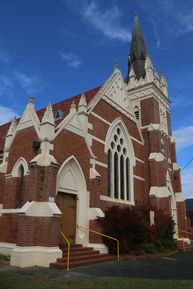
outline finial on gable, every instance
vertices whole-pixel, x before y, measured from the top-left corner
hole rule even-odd
[[[29,101],[27,102],[32,103],[34,104],[34,98],[35,97],[31,96],[29,97]]]
[[[116,72],[119,68],[119,60],[117,58],[114,63],[114,72]]]
[[[82,106],[87,106],[87,104],[86,97],[84,93],[82,93],[80,99],[79,104],[79,108]]]
[[[73,100],[70,107],[70,112],[76,112],[76,105],[74,100]]]
[[[45,111],[44,115],[42,119],[41,125],[45,123],[49,123],[50,124],[55,125],[53,113],[51,102],[49,101],[48,105]]]

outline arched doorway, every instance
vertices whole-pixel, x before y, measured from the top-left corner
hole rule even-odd
[[[61,219],[61,228],[65,234],[72,243],[81,244],[88,244],[88,234],[85,233],[77,229],[77,224],[89,229],[89,194],[86,188],[86,184],[83,172],[78,162],[74,156],[70,156],[62,165],[59,170],[57,178],[57,189],[56,202],[62,214]],[[60,244],[62,241],[60,238]]]

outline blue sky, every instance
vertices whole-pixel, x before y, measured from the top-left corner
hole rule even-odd
[[[127,58],[129,51],[134,11],[138,14],[147,47],[155,68],[160,72],[165,72],[168,81],[171,104],[171,109],[173,133],[177,141],[177,154],[179,166],[183,168],[193,156],[193,58],[192,54],[193,48],[193,0],[129,0],[45,0],[7,0],[1,1],[0,9],[0,124],[13,118],[14,115],[21,115],[31,94],[35,97],[35,105],[37,109],[46,106],[49,100],[53,103],[103,84],[112,72],[115,61],[119,60],[119,65],[124,77],[127,72]],[[183,183],[183,190],[186,198],[193,197],[193,162],[182,171]]]

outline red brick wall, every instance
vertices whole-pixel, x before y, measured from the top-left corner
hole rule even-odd
[[[36,153],[33,149],[32,146],[33,141],[38,139],[37,135],[34,128],[32,127],[25,129],[18,131],[13,141],[9,152],[8,167],[7,174],[11,173],[12,170],[15,163],[20,157],[24,157],[28,163],[35,157]]]
[[[159,105],[158,101],[156,100],[152,97],[147,99],[141,100],[141,122],[142,126],[146,126],[150,124],[151,123],[155,124],[160,123]]]
[[[35,217],[18,215],[18,226],[17,245],[20,246],[45,246],[49,247],[54,246],[58,246],[59,240],[58,238],[59,232],[60,217]]]
[[[90,156],[87,145],[86,144],[84,138],[81,137],[73,133],[66,130],[63,130],[56,138],[54,141],[54,151],[52,152],[54,156],[59,163],[60,167],[64,161],[71,156],[75,156],[75,157],[78,161],[82,169],[87,183],[89,183],[89,174],[90,160]]]
[[[3,214],[0,218],[0,242],[16,243],[17,241],[18,220],[18,218],[17,214]]]
[[[165,213],[171,215],[171,209],[170,211],[171,206],[171,202],[170,198],[161,198],[151,197],[150,200],[150,202],[152,206],[157,208],[160,209],[164,210]]]
[[[116,119],[120,117],[121,117],[128,130],[130,135],[135,138],[139,140],[141,140],[140,135],[135,122],[130,119],[129,119],[114,108],[110,106],[105,101],[101,100],[96,106],[93,111],[95,113],[111,123]],[[93,129],[92,134],[99,137],[101,135],[104,140],[108,129],[108,125],[103,122],[102,122],[92,115],[89,115],[89,122],[93,124]]]
[[[186,231],[188,230],[187,223],[185,208],[185,206],[184,202],[178,202],[177,205],[177,210],[178,224],[178,228],[182,230]]]

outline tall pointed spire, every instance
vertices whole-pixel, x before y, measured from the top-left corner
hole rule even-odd
[[[131,46],[129,59],[128,68],[128,74],[126,79],[127,83],[129,80],[129,76],[132,66],[135,73],[136,79],[144,78],[146,74],[145,70],[146,50],[146,49],[142,33],[139,22],[138,16],[135,14],[134,20],[134,24],[132,34]]]

